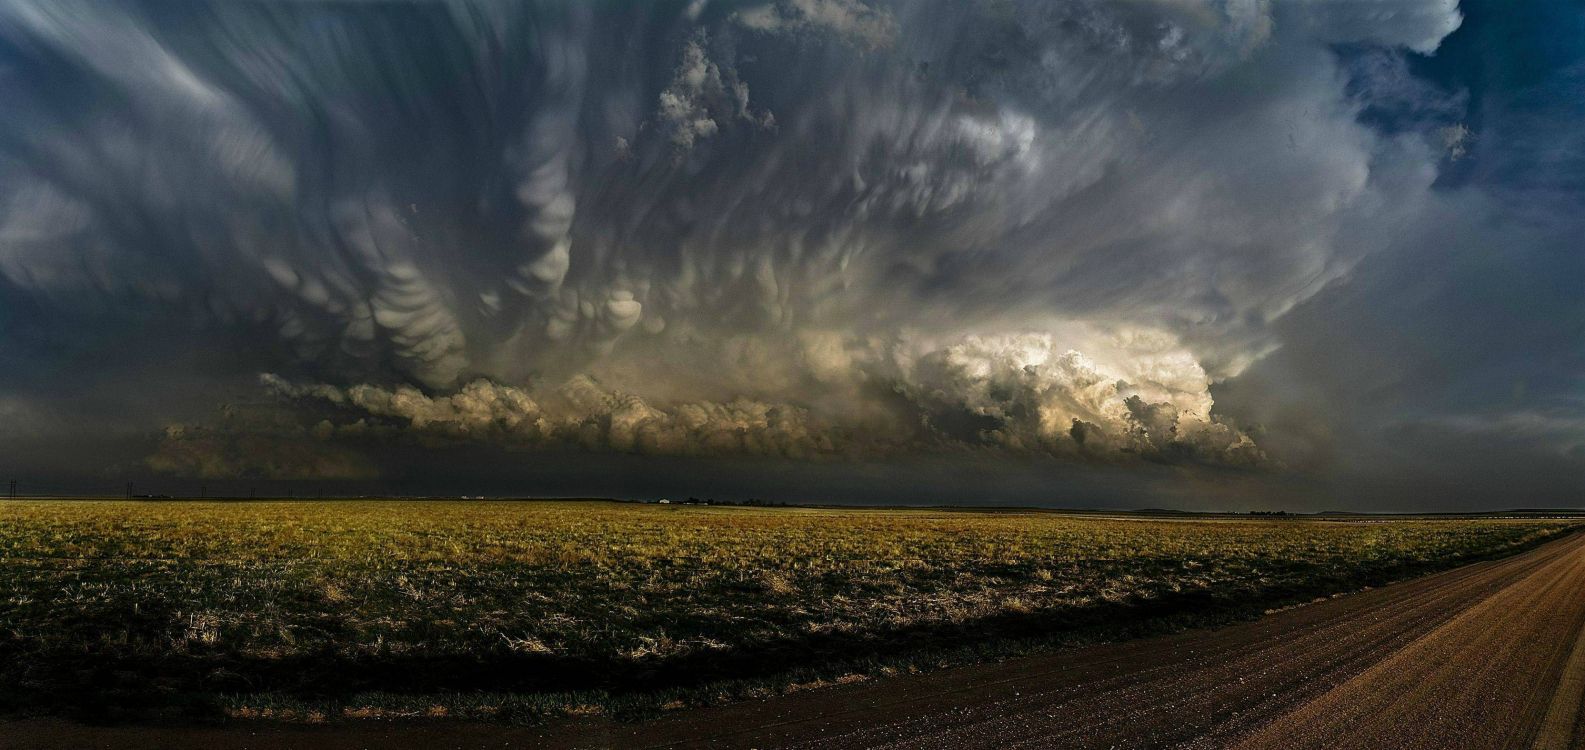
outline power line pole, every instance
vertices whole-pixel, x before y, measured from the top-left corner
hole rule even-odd
[[[133,496],[134,485],[133,482],[127,482],[126,487],[126,497],[130,500]]]
[[[207,499],[207,484],[201,484],[200,495],[200,499]]]
[[[9,496],[11,499],[15,499],[17,494],[17,484],[18,484],[16,479],[11,479],[9,485]]]

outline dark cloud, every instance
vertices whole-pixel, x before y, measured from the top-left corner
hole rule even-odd
[[[1283,347],[1217,391],[1218,405],[1238,423],[1259,426],[1254,436],[1269,453],[1320,482],[1313,491],[1344,497],[1363,507],[1387,506],[1410,509],[1505,506],[1574,506],[1585,493],[1585,315],[1579,291],[1585,280],[1585,261],[1574,239],[1584,227],[1561,211],[1536,213],[1487,194],[1462,193],[1405,234],[1403,246],[1365,263],[1352,280],[1301,306],[1279,324]]]
[[[1530,249],[1513,266],[1484,267],[1475,248],[1514,240],[1548,247],[1564,228],[1547,218],[1516,229],[1514,191],[1545,190],[1548,216],[1564,212],[1576,172],[1521,180],[1517,164],[1558,158],[1579,135],[1555,100],[1577,73],[1491,84],[1427,56],[1485,32],[1446,0],[1360,4],[1316,2],[706,2],[637,4],[208,4],[16,2],[0,16],[0,340],[14,361],[0,387],[23,425],[116,423],[119,440],[148,447],[141,465],[175,476],[388,478],[426,451],[516,456],[576,451],[594,472],[602,455],[823,465],[826,478],[943,454],[1121,469],[1101,484],[1160,494],[1172,485],[1220,486],[1233,471],[1309,486],[1344,463],[1364,467],[1361,434],[1484,435],[1528,457],[1579,442],[1561,358],[1579,303],[1567,295],[1511,299],[1546,270],[1575,273],[1567,260]],[[1437,342],[1470,294],[1495,315],[1510,299],[1545,336],[1463,349]],[[1502,363],[1539,360],[1522,379],[1545,405],[1500,415],[1486,409]],[[1404,295],[1419,268],[1425,315]],[[1352,346],[1380,356],[1340,369]],[[1416,346],[1377,351],[1413,329]]]
[[[1219,406],[1255,432],[1263,447],[1312,479],[1311,495],[1346,500],[1361,507],[1448,508],[1579,505],[1585,492],[1585,330],[1585,259],[1577,240],[1585,229],[1576,210],[1585,173],[1585,152],[1567,146],[1579,138],[1579,88],[1585,13],[1563,4],[1534,7],[1514,16],[1501,4],[1467,6],[1471,25],[1450,39],[1443,53],[1453,58],[1422,67],[1443,91],[1451,81],[1468,88],[1477,104],[1467,116],[1479,128],[1455,179],[1415,221],[1400,227],[1392,247],[1360,264],[1349,280],[1301,305],[1277,324],[1282,348],[1216,392]]]

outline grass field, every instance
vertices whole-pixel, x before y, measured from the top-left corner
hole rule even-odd
[[[1571,528],[1567,521],[1443,520],[1360,521],[1103,518],[1043,513],[687,507],[585,502],[324,501],[247,503],[17,501],[0,504],[0,705],[5,713],[61,712],[108,718],[155,715],[264,717],[314,721],[349,717],[430,716],[533,720],[549,715],[597,711],[636,713],[1015,653],[1085,640],[1122,637],[1249,616],[1272,607],[1515,551]]]

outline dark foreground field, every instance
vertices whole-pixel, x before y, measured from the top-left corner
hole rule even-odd
[[[1421,520],[1389,521],[1108,519],[1040,513],[712,508],[585,503],[383,502],[134,503],[12,502],[0,506],[0,703],[9,716],[53,714],[87,721],[268,719],[315,723],[391,718],[536,722],[593,716],[635,718],[737,698],[760,698],[1081,642],[1128,637],[1247,617],[1276,606],[1514,552],[1564,532],[1568,523],[1539,520]]]
[[[1521,554],[1272,614],[1257,621],[1032,656],[668,714],[657,720],[629,724],[598,716],[564,718],[533,727],[468,722],[91,726],[54,719],[32,719],[0,725],[0,746],[22,750],[293,750],[555,748],[797,748],[804,750],[863,748],[1151,748],[1265,750],[1469,750],[1585,748],[1585,596],[1585,536],[1576,534]]]

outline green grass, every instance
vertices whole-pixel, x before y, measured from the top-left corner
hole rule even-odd
[[[105,718],[133,716],[256,716],[302,720],[371,716],[453,716],[518,720],[594,711],[628,714],[1001,656],[1085,640],[1126,637],[1259,614],[1260,610],[1523,549],[1572,527],[1568,523],[1536,520],[1411,520],[1391,521],[1107,519],[1046,513],[730,508],[546,502],[253,502],[249,503],[22,501],[0,504],[0,711],[70,713]]]

